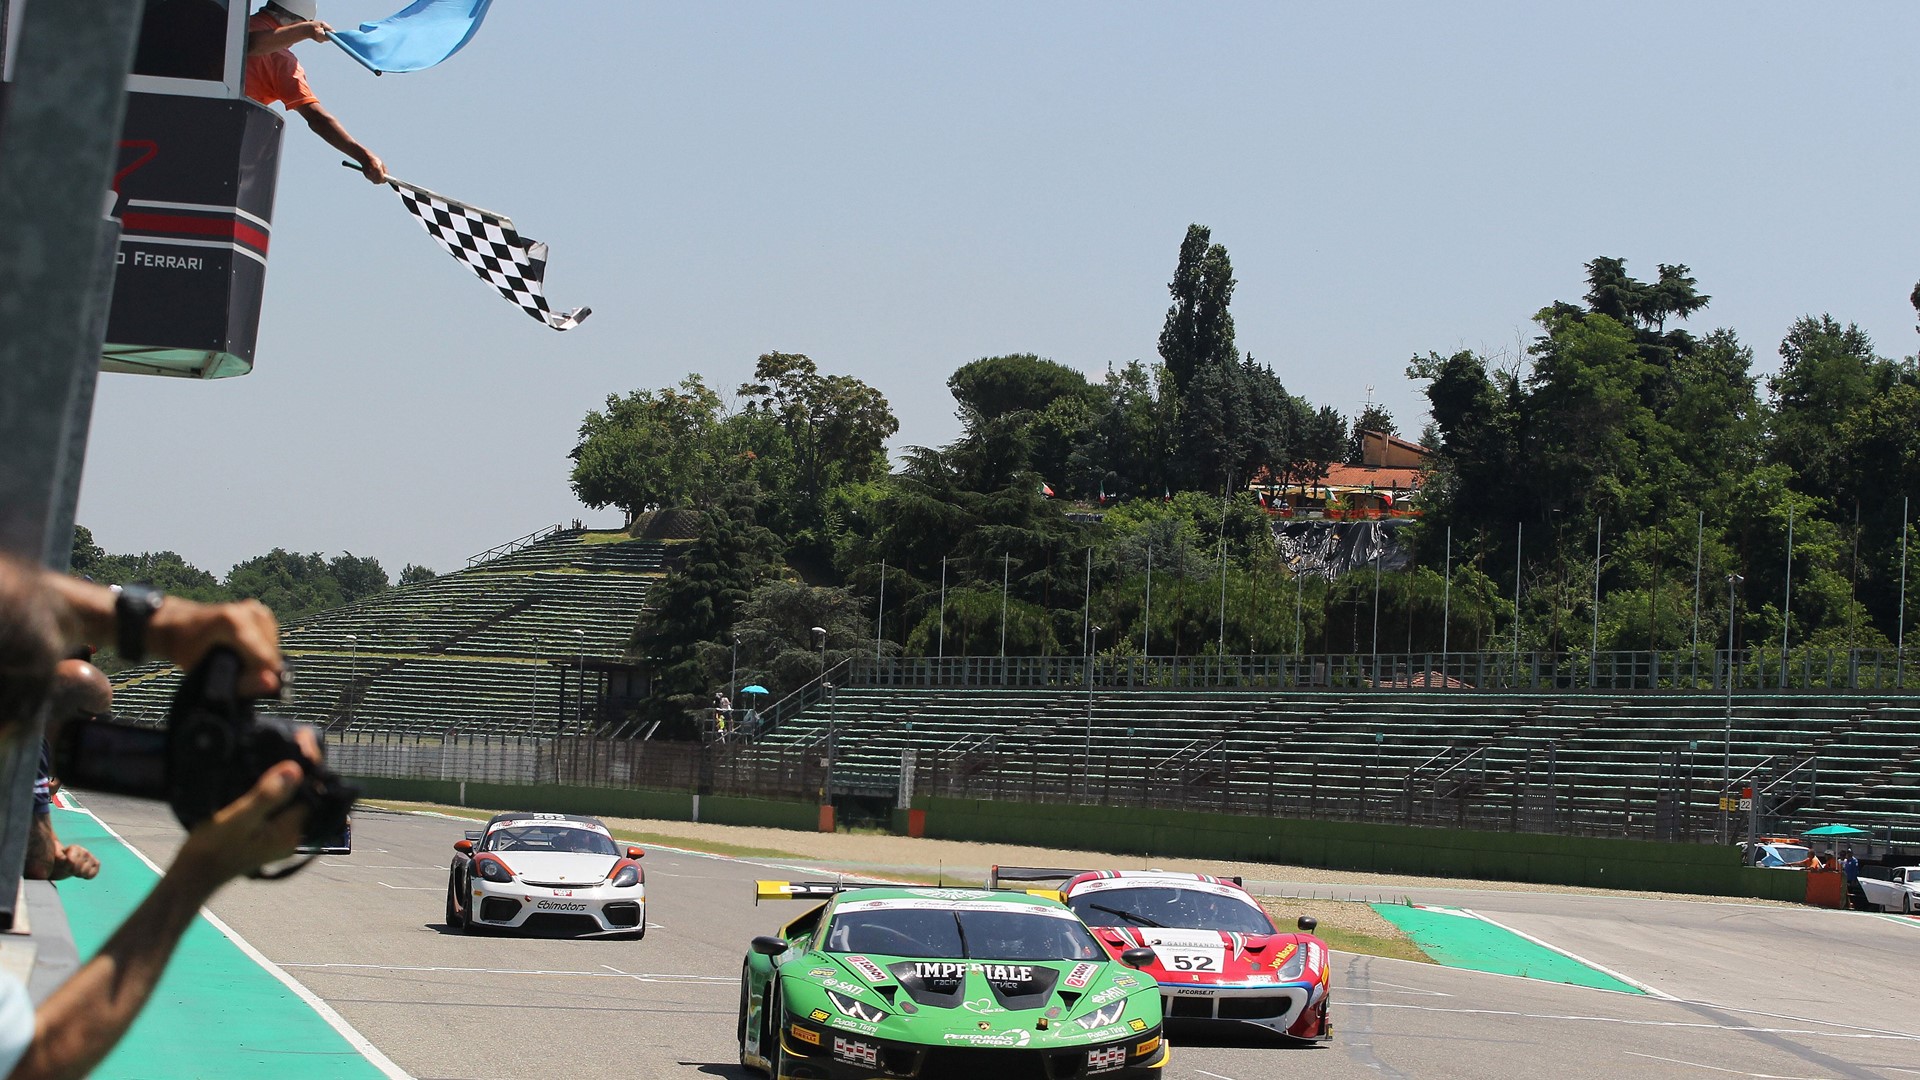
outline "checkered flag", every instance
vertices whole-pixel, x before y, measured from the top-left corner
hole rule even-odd
[[[387,183],[400,194],[404,206],[449,253],[498,290],[501,295],[558,332],[572,329],[591,313],[586,307],[558,314],[551,311],[541,289],[547,262],[547,244],[518,235],[510,218],[451,199],[415,185],[389,178]]]

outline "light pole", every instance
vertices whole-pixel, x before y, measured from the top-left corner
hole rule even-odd
[[[1719,819],[1719,840],[1724,843],[1727,839],[1727,820],[1724,802],[1731,787],[1731,746],[1733,707],[1733,685],[1735,676],[1734,647],[1735,589],[1745,581],[1740,574],[1729,574],[1728,637],[1726,675],[1726,706],[1723,739],[1723,776],[1721,788],[1722,810]]]
[[[1905,598],[1906,594],[1909,520],[1909,497],[1903,497],[1902,537],[1901,542],[1901,567],[1897,635],[1896,640],[1897,688],[1904,689],[1904,642]]]
[[[347,725],[350,729],[353,722],[357,700],[357,635],[349,634],[350,648],[350,679],[348,689],[348,706]]]
[[[1146,551],[1146,576],[1142,622],[1143,630],[1142,659],[1144,663],[1150,661],[1151,607],[1151,594],[1153,570],[1152,563],[1153,552],[1150,541]]]
[[[1006,646],[1008,611],[1008,591],[1010,579],[1010,553],[1003,554],[1003,580],[1002,615],[1000,633],[1000,647],[999,654],[1002,660],[1002,674],[1004,679],[1004,659],[1006,655]]]
[[[1789,677],[1788,649],[1791,620],[1791,611],[1793,548],[1795,517],[1795,509],[1790,503],[1787,537],[1786,565],[1785,569],[1781,669],[1781,689],[1786,689]]]
[[[1701,592],[1704,540],[1704,510],[1697,510],[1696,577],[1693,610],[1692,651],[1693,655],[1694,677],[1697,678]]]
[[[1512,651],[1514,672],[1513,677],[1514,686],[1518,684],[1521,625],[1521,597],[1524,530],[1524,522],[1516,522],[1516,560],[1513,617],[1513,634]]]
[[[1589,689],[1597,689],[1598,649],[1598,631],[1600,608],[1600,588],[1602,545],[1604,517],[1596,521],[1596,539],[1592,613],[1592,635],[1590,649]]]
[[[1381,583],[1381,572],[1380,559],[1383,540],[1379,528],[1375,526],[1372,533],[1374,574],[1374,589],[1371,648],[1372,654],[1373,676],[1377,684],[1379,676],[1378,627],[1379,602]]]
[[[1102,628],[1096,625],[1090,625],[1086,666],[1087,704],[1085,743],[1083,753],[1082,791],[1084,795],[1090,790],[1091,735],[1093,714],[1093,696],[1092,659],[1097,646],[1097,636]]]
[[[814,626],[810,629],[820,652],[820,682],[828,697],[829,705],[829,720],[826,753],[825,782],[823,790],[823,799],[827,806],[832,806],[833,770],[836,732],[832,684],[826,680],[827,668],[827,630],[820,626]]]
[[[578,672],[576,682],[576,734],[580,733],[583,727],[584,689],[584,630],[575,629],[578,652]]]

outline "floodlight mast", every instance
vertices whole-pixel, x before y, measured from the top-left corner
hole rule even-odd
[[[822,794],[823,803],[830,808],[833,804],[834,763],[836,744],[836,724],[834,687],[827,679],[827,643],[828,631],[823,626],[815,626],[810,629],[815,643],[820,651],[819,681],[827,696],[829,707],[829,719],[826,752],[825,779]]]

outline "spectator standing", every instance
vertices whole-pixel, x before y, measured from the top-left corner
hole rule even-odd
[[[1840,867],[1844,875],[1849,907],[1855,910],[1869,910],[1870,906],[1864,891],[1859,882],[1859,861],[1850,847],[1841,850],[1841,862]]]
[[[716,691],[713,706],[715,725],[719,740],[724,743],[727,738],[728,721],[731,716],[732,708],[731,702],[724,691]]]

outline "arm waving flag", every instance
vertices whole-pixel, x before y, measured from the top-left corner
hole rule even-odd
[[[518,235],[510,218],[454,200],[389,176],[388,185],[398,192],[404,205],[446,251],[497,289],[501,295],[556,331],[570,330],[589,316],[591,308],[583,307],[562,313],[552,312],[543,294],[543,280],[547,262],[547,244]]]
[[[343,51],[377,74],[419,71],[442,62],[461,49],[478,30],[492,0],[416,0],[400,12],[383,20],[361,23],[357,29],[333,31],[331,38]]]

